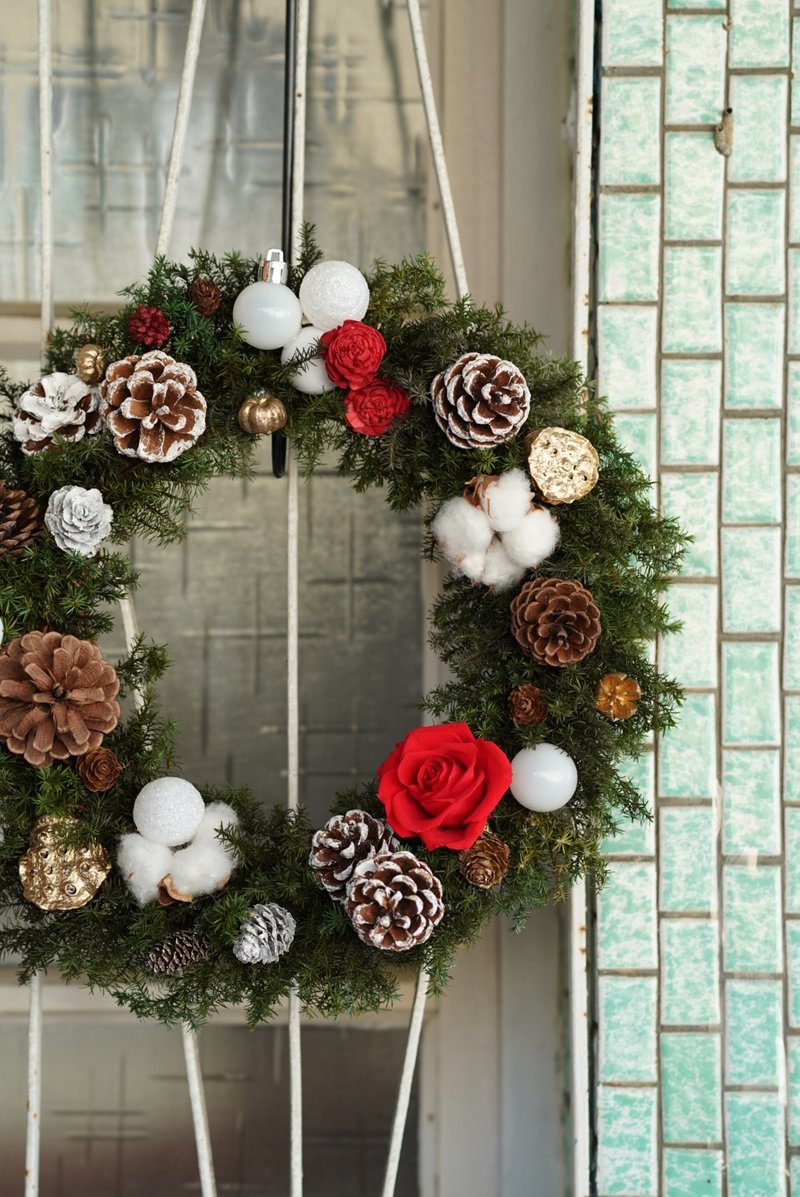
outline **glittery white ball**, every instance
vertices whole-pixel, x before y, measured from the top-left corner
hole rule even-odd
[[[233,321],[241,326],[243,339],[255,348],[266,350],[281,348],[295,337],[301,328],[302,318],[300,302],[293,292],[284,284],[258,281],[244,288],[235,301],[233,308]]]
[[[343,261],[333,260],[319,263],[308,271],[300,286],[299,295],[303,312],[311,324],[324,331],[336,328],[348,319],[361,320],[366,313],[370,297],[368,285],[362,273],[355,266]]]
[[[314,356],[291,374],[292,385],[300,392],[308,394],[319,394],[331,390],[334,386],[327,373],[322,356]],[[310,325],[301,329],[298,335],[285,346],[281,354],[281,362],[285,364],[297,353],[302,353],[313,347],[319,340],[323,331]]]
[[[512,769],[511,793],[520,804],[533,811],[542,812],[552,811],[562,807],[574,796],[578,778],[575,763],[569,755],[555,745],[544,743],[532,748],[525,748],[519,751],[511,761]]]
[[[163,777],[146,784],[140,791],[134,803],[133,820],[140,834],[153,842],[173,847],[190,841],[198,829],[204,817],[205,805],[202,795],[189,781],[176,777]]]

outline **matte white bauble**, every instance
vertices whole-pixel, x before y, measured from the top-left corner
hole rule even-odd
[[[299,293],[302,310],[310,323],[325,332],[337,327],[347,320],[362,320],[369,305],[369,289],[365,277],[356,267],[344,261],[333,260],[319,263],[310,269],[301,283]]]
[[[511,793],[520,804],[533,811],[547,812],[562,808],[574,795],[577,785],[577,770],[574,762],[568,754],[556,746],[548,743],[542,743],[533,748],[525,748],[519,751],[511,761],[512,769]]]
[[[150,782],[140,790],[133,807],[133,820],[140,834],[153,842],[173,847],[190,841],[197,831],[205,814],[205,803],[199,790],[187,780],[176,777],[163,777]]]
[[[323,358],[319,356],[315,356],[300,366],[291,376],[292,385],[300,392],[310,394],[320,394],[331,390],[334,386],[326,371]],[[283,365],[298,353],[302,353],[313,347],[319,340],[323,331],[310,325],[302,328],[296,337],[285,346],[281,354],[281,361]]]
[[[244,288],[235,301],[233,308],[233,321],[242,327],[242,338],[253,347],[264,350],[281,348],[295,337],[301,328],[302,318],[300,302],[293,292],[283,283],[258,281]]]

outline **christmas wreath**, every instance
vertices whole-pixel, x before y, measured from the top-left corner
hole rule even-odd
[[[278,252],[262,262],[195,251],[184,266],[160,258],[117,315],[76,312],[71,327],[51,332],[45,376],[28,386],[1,379],[10,410],[0,443],[0,604],[5,636],[0,657],[0,951],[21,959],[21,981],[48,967],[110,993],[140,1016],[197,1024],[219,1006],[244,1002],[252,1025],[268,1019],[292,985],[306,1006],[327,1015],[376,1009],[394,1000],[403,967],[426,965],[436,990],[445,984],[454,952],[500,912],[522,923],[534,908],[563,897],[581,873],[603,880],[602,844],[620,818],[648,815],[622,764],[673,722],[681,691],[652,664],[652,642],[672,627],[660,593],[678,566],[684,535],[651,506],[648,480],[616,440],[608,414],[573,362],[541,353],[538,335],[508,322],[501,310],[447,302],[441,275],[425,255],[393,267],[378,262],[368,279],[347,263],[322,261],[309,229],[287,279]],[[381,485],[394,511],[426,503],[426,554],[443,556],[454,567],[432,611],[432,642],[451,674],[422,704],[435,725],[411,728],[365,786],[334,795],[327,825],[313,829],[305,813],[265,807],[243,790],[195,788],[173,765],[174,726],[158,712],[153,689],[166,664],[165,651],[142,638],[114,665],[96,643],[113,625],[109,606],[137,584],[128,558],[110,548],[136,534],[164,544],[181,538],[193,498],[214,476],[248,476],[254,436],[282,428],[306,475],[331,451],[358,491]]]

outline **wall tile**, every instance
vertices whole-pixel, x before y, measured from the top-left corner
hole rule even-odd
[[[601,194],[599,205],[599,300],[604,301],[624,300],[637,301],[657,300],[658,291],[660,196],[652,194],[622,194]]]
[[[660,792],[663,797],[684,797],[711,798],[716,795],[717,785],[715,701],[713,695],[688,693],[677,726],[666,732],[661,741],[660,768]]]
[[[790,1193],[792,1197],[798,1197],[800,1194],[800,1157],[796,1156],[791,1156],[789,1160]]]
[[[630,407],[655,408],[657,395],[656,354],[658,334],[657,311],[656,306],[610,305],[598,305],[598,381],[600,394],[608,396],[611,410]]]
[[[602,120],[601,124],[600,185],[615,185],[658,184],[660,180],[660,120],[661,82],[659,77],[630,78],[626,77],[610,77],[602,80],[601,97]]]
[[[792,125],[800,125],[800,79],[797,72],[797,65],[800,60],[800,18],[794,17],[792,24],[792,64],[794,68],[792,72],[790,121]]]
[[[793,586],[787,586],[785,594],[784,638],[784,678],[785,688],[791,690],[800,690],[800,588]]]
[[[663,807],[660,816],[659,861],[660,909],[671,912],[717,912],[716,846],[716,812],[711,806],[703,807]]]
[[[753,67],[786,66],[789,62],[789,5],[773,0],[730,0],[731,31],[730,36],[730,66],[735,67]]]
[[[741,973],[780,972],[782,968],[781,921],[781,871],[778,866],[764,865],[754,866],[729,864],[723,867],[723,930],[724,964],[726,971]]]
[[[656,1011],[657,985],[656,978],[604,976],[599,981],[600,1026],[599,1045],[599,1070],[601,1082],[656,1082],[658,1073],[656,1055]]]
[[[661,463],[670,465],[719,464],[719,413],[722,366],[720,361],[687,360],[667,360],[662,363],[661,426]],[[800,462],[800,370],[798,370],[797,402],[798,458]]]
[[[789,696],[785,700],[784,728],[786,741],[785,746],[784,775],[784,800],[800,802],[800,697]]]
[[[777,418],[727,419],[723,421],[723,472],[722,517],[724,523],[779,523],[781,518],[781,421]]]
[[[722,215],[724,168],[724,158],[716,151],[711,132],[669,132],[665,138],[666,201],[665,216],[665,236],[667,240],[720,240],[722,236]]]
[[[725,305],[725,405],[729,408],[781,408],[783,400],[783,354],[785,335],[785,304],[733,302]]]
[[[742,528],[723,528],[721,534],[723,593],[723,630],[728,633],[749,632],[774,632],[780,630],[781,550],[781,529],[777,527]]]
[[[602,57],[605,66],[657,66],[661,64],[663,54],[661,0],[605,0],[602,25],[603,43]]]
[[[712,576],[716,574],[718,567],[718,540],[717,507],[718,479],[715,473],[662,473],[660,483],[662,505],[664,514],[678,518],[681,527],[694,539],[686,547],[681,570],[682,577]]]
[[[789,361],[787,365],[787,406],[788,410],[787,427],[787,465],[800,465],[800,362]]]
[[[780,741],[779,702],[778,644],[764,642],[723,643],[723,741],[728,745],[749,744],[775,745]]]
[[[792,244],[800,241],[800,137],[792,136],[789,140],[790,150],[789,173],[790,186],[789,191],[790,201],[789,224],[789,239]],[[792,87],[793,96],[797,85],[793,82]]]
[[[618,412],[615,417],[615,428],[617,436],[623,447],[635,457],[648,477],[655,478],[657,474],[657,420],[655,414],[637,414]]]
[[[603,850],[607,855],[633,854],[644,855],[652,855],[654,851],[654,826],[652,821],[642,822],[623,818],[620,822],[620,829],[617,835],[604,841]],[[654,756],[652,752],[646,752],[637,759],[629,758],[623,761],[618,768],[621,775],[632,781],[646,800],[650,809],[654,807]]]
[[[788,81],[785,75],[767,76],[744,75],[730,77],[729,101],[735,114],[736,151],[729,159],[728,182],[781,182],[786,179],[787,161],[787,95]]]
[[[724,750],[723,755],[723,807],[722,850],[727,855],[755,854],[778,855],[781,850],[781,831],[780,754],[779,750],[759,751]]]
[[[668,124],[685,124],[717,122],[724,106],[725,58],[727,38],[721,19],[716,16],[667,16],[666,120]]]
[[[721,249],[711,247],[682,247],[670,246],[664,250],[664,296],[662,330],[662,350],[666,353],[690,353],[719,352],[722,348],[721,332],[720,293]]]
[[[598,1192],[604,1197],[619,1197],[635,1193],[639,1197],[655,1197],[657,1190],[657,1097],[655,1089],[626,1089],[601,1086],[598,1098]]]
[[[800,1027],[800,921],[793,919],[787,919],[785,923],[786,950],[787,958],[786,967],[789,983],[789,1022],[792,1027],[796,1028]]]
[[[779,1084],[783,1061],[783,1009],[782,982],[769,980],[728,980],[726,984],[726,1020],[725,1085],[771,1086]]]
[[[800,354],[800,250],[792,249],[787,252],[788,272],[788,315],[787,352],[791,354]],[[790,372],[793,366],[790,362]]]
[[[787,913],[800,914],[800,807],[786,807],[785,812],[785,908]]]
[[[663,670],[686,687],[711,688],[717,685],[717,655],[709,649],[716,644],[717,629],[718,588],[714,585],[679,583],[669,587],[667,603],[672,618],[683,623],[682,630],[663,638],[661,654]]]
[[[727,257],[726,262],[726,292],[731,295],[781,295],[785,288],[784,244],[785,196],[783,191],[749,189],[728,191]]]
[[[721,1051],[719,1033],[672,1032],[661,1035],[662,1124],[664,1141],[676,1143],[704,1143],[721,1139]]]
[[[725,1097],[725,1113],[728,1154],[727,1163],[728,1197],[785,1197],[784,1154],[785,1117],[781,1095],[769,1093],[727,1093]]]
[[[609,878],[598,897],[598,965],[599,969],[644,968],[655,968],[657,961],[655,910],[655,868],[651,862],[616,862],[611,869]]]
[[[790,1035],[787,1039],[788,1105],[787,1111],[788,1119],[788,1141],[791,1146],[800,1146],[800,1038]]]
[[[786,517],[785,521],[786,539],[785,562],[785,575],[790,578],[800,578],[800,474],[787,474],[786,479]]]
[[[722,1185],[723,1155],[721,1151],[695,1149],[667,1148],[663,1154],[663,1197],[721,1197]]]
[[[720,928],[717,919],[675,919],[663,918],[661,922],[661,1016],[663,1025],[714,1025],[720,1021],[719,990],[719,944]]]

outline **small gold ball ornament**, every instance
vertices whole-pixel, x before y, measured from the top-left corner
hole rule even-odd
[[[625,720],[634,714],[641,696],[641,690],[637,681],[625,674],[612,673],[605,675],[598,681],[595,694],[596,706],[600,712],[615,720]]]
[[[76,373],[83,382],[90,385],[100,382],[104,377],[106,366],[105,354],[103,348],[96,344],[90,343],[83,346],[76,355]]]
[[[86,905],[95,895],[111,870],[111,862],[104,848],[96,843],[85,846],[71,846],[64,842],[67,835],[80,825],[78,820],[68,816],[41,816],[32,827],[29,850],[19,861],[19,872],[25,899],[46,911],[74,910]]]
[[[591,491],[598,480],[599,458],[597,451],[588,439],[577,433],[560,427],[548,427],[530,434],[525,441],[528,452],[528,467],[532,481],[544,500],[552,504],[569,504],[583,497]]]
[[[279,431],[286,425],[287,419],[286,409],[282,401],[265,393],[248,396],[241,405],[238,412],[238,421],[240,426],[245,432],[255,435],[271,434]]]

